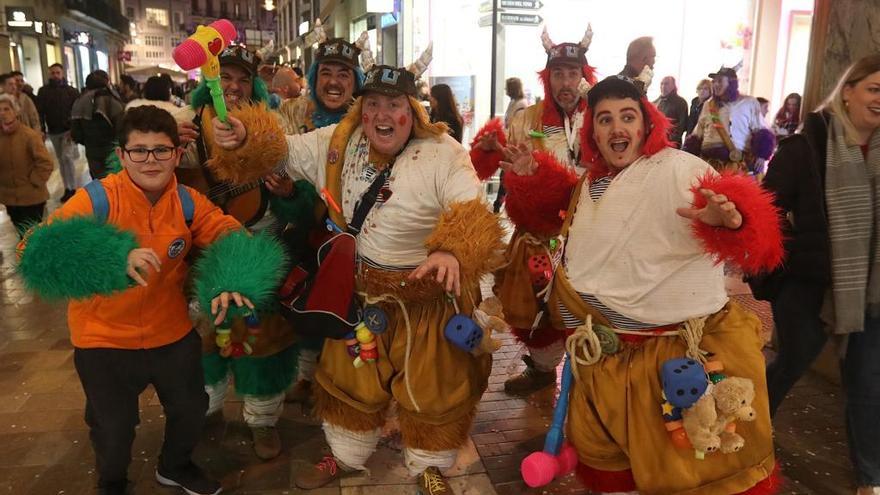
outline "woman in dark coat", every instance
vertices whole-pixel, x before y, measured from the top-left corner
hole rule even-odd
[[[433,86],[430,90],[431,113],[430,114],[431,122],[445,122],[449,127],[450,133],[456,141],[462,142],[463,132],[463,120],[458,110],[456,101],[450,87],[444,83]]]
[[[818,112],[806,115],[801,133],[782,140],[763,183],[765,187],[775,193],[777,204],[785,215],[788,232],[784,268],[752,283],[755,295],[771,301],[779,343],[779,354],[766,370],[771,412],[775,413],[786,394],[809,367],[823,347],[830,332],[837,343],[846,395],[846,423],[852,462],[858,479],[859,495],[880,494],[880,430],[876,426],[880,413],[880,253],[877,240],[880,235],[880,190],[875,184],[880,180],[880,99],[880,55],[872,55],[858,61],[846,71],[834,91]]]

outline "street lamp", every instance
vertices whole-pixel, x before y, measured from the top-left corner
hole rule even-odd
[[[271,11],[275,9],[274,0],[265,0],[265,2],[263,6],[264,10]]]

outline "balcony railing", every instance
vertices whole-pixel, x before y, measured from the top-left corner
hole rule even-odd
[[[65,0],[65,6],[71,10],[77,11],[88,17],[90,17],[107,25],[124,36],[129,37],[129,20],[121,14],[117,5],[104,0]]]

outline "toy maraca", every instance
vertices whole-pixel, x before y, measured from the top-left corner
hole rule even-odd
[[[236,29],[230,21],[225,19],[220,19],[207,26],[201,25],[197,27],[196,31],[173,50],[172,57],[177,64],[184,70],[190,70],[200,67],[212,97],[214,110],[221,121],[226,122],[227,111],[219,81],[219,71],[220,67],[218,57],[222,50],[227,47],[236,36]]]
[[[570,356],[566,355],[563,371],[560,393],[554,411],[553,421],[546,436],[543,450],[531,453],[521,462],[521,472],[523,479],[528,486],[533,488],[547,485],[556,478],[566,475],[574,470],[578,462],[576,450],[564,440],[564,434],[563,429],[569,401],[569,393],[573,379]]]

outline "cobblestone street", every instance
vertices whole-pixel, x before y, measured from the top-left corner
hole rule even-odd
[[[64,304],[49,304],[26,294],[13,269],[15,235],[5,213],[0,213],[0,245],[2,252],[0,307],[0,493],[52,495],[57,494],[76,495],[93,493],[94,480],[93,457],[83,416],[84,397],[73,367],[72,350],[66,329]],[[450,473],[457,494],[568,494],[585,492],[571,475],[540,490],[528,490],[519,479],[519,463],[525,455],[542,447],[543,434],[550,422],[556,390],[548,389],[521,400],[503,393],[503,380],[521,369],[519,345],[507,334],[502,348],[497,351],[489,387],[480,405],[469,444],[460,452],[459,463]],[[784,493],[818,495],[854,493],[846,447],[839,387],[812,372],[796,386],[788,401],[781,408],[775,424],[777,451],[787,483]],[[304,464],[318,460],[326,447],[320,427],[296,406],[287,406],[279,426],[284,446],[283,455],[269,462],[260,462],[251,449],[250,432],[241,419],[241,402],[229,400],[224,411],[225,420],[209,423],[196,459],[222,480],[229,493],[272,494],[301,493],[293,487],[292,473]],[[413,494],[416,490],[403,465],[398,436],[390,429],[369,465],[372,475],[348,478],[339,484],[310,492],[319,495],[342,494]],[[161,406],[150,388],[141,396],[141,423],[137,431],[130,474],[137,494],[179,493],[160,487],[153,479],[164,423]],[[751,299],[737,283],[730,286],[734,297],[760,314],[768,333],[771,323],[768,307]],[[57,172],[52,181],[53,197],[59,197]]]

